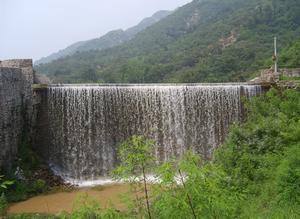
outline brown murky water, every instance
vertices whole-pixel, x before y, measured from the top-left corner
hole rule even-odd
[[[113,184],[109,185],[103,186],[100,191],[93,188],[82,188],[78,190],[71,192],[59,192],[54,194],[44,195],[37,196],[22,202],[17,203],[13,204],[9,207],[8,214],[19,213],[57,213],[65,211],[70,212],[72,211],[74,202],[78,196],[87,194],[90,197],[99,201],[101,207],[108,207],[108,205],[112,203],[115,207],[121,210],[125,208],[121,201],[120,195],[125,194],[128,190],[128,185],[120,184]]]

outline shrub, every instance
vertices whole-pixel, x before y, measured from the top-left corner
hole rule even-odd
[[[292,147],[287,150],[285,159],[284,159],[278,167],[277,172],[276,180],[278,195],[278,201],[281,202],[293,204],[298,204],[300,207],[300,144],[293,147]]]
[[[39,179],[37,180],[33,183],[32,190],[35,193],[41,193],[47,191],[47,185],[45,181],[46,180]]]
[[[6,215],[6,213],[8,205],[6,198],[3,192],[0,197],[0,216],[2,216]]]
[[[87,196],[89,195],[85,194],[84,195],[78,196],[78,197],[75,202],[73,207],[73,211],[71,215],[71,218],[76,219],[91,218],[100,218],[101,213],[101,209],[99,203],[95,200]]]
[[[124,181],[130,184],[131,189],[134,194],[136,198],[134,201],[135,207],[131,210],[142,217],[146,213],[150,219],[152,218],[151,213],[150,204],[149,187],[147,183],[147,178],[146,174],[150,173],[151,169],[155,163],[155,158],[152,153],[155,145],[154,142],[142,136],[132,136],[120,145],[118,153],[120,162],[120,165],[113,171],[113,175],[115,179]],[[144,194],[144,197],[140,198],[140,194]],[[146,205],[146,208],[143,206]]]
[[[250,100],[247,105],[249,113],[247,120],[242,124],[235,125],[232,129],[224,145],[219,148],[215,154],[214,163],[219,164],[231,179],[231,183],[238,191],[247,197],[240,203],[241,209],[240,218],[299,218],[299,210],[300,176],[299,169],[300,117],[300,92],[297,90],[285,90],[283,91],[271,89],[268,93]]]
[[[220,167],[210,162],[204,162],[199,155],[195,155],[192,151],[188,151],[180,162],[176,162],[163,164],[159,169],[159,176],[162,181],[158,187],[155,198],[153,202],[153,208],[155,212],[155,218],[233,218],[236,214],[238,203],[241,197],[230,186],[230,179]]]

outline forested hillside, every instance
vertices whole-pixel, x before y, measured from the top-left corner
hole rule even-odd
[[[292,67],[297,68],[295,67],[300,67],[300,37],[299,35],[299,39],[289,47],[284,50],[283,51],[280,58],[280,65],[283,66]]]
[[[278,36],[279,53],[284,49],[285,53],[284,65],[295,64],[294,58],[297,50],[293,49],[300,37],[300,0],[253,0],[249,1],[239,0],[195,0],[180,8],[169,16],[136,35],[132,40],[119,46],[100,51],[81,52],[55,61],[51,63],[37,66],[37,71],[48,75],[57,82],[131,82],[135,83],[142,82],[209,82],[242,81],[252,77],[260,69],[269,67],[273,51],[273,37]]]
[[[66,48],[61,50],[46,57],[40,59],[35,62],[36,65],[40,64],[44,64],[73,54],[77,52],[87,51],[92,50],[101,50],[109,48],[120,45],[123,43],[128,41],[133,38],[136,34],[150,26],[172,13],[171,11],[162,11],[157,12],[150,17],[143,19],[139,24],[124,31],[123,29],[115,30],[111,31],[104,35],[98,38],[85,41],[78,42],[71,45]]]

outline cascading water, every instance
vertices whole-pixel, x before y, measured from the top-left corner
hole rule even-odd
[[[211,156],[214,149],[222,143],[231,124],[241,119],[243,115],[241,96],[250,97],[261,93],[261,87],[256,85],[236,84],[202,84],[180,85],[158,84],[154,85],[52,85],[47,90],[47,115],[49,122],[47,149],[45,155],[62,175],[79,180],[92,180],[108,174],[117,163],[117,145],[132,135],[144,135],[154,140],[158,144],[154,151],[158,160],[162,162],[174,157],[180,157],[186,150],[190,149],[207,157]]]

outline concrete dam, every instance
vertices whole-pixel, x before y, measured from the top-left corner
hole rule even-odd
[[[96,84],[58,85],[52,84],[32,90],[31,101],[28,112],[31,121],[28,125],[30,140],[38,153],[47,161],[54,171],[66,179],[78,181],[95,180],[100,177],[107,176],[117,163],[117,149],[119,144],[132,135],[143,135],[155,141],[156,145],[153,151],[158,161],[162,162],[172,158],[180,158],[185,151],[189,149],[210,159],[215,148],[222,144],[229,130],[230,125],[241,120],[245,114],[241,98],[250,98],[264,92],[261,85],[249,85],[245,83],[225,84]],[[5,144],[5,148],[12,147],[5,136],[1,135],[0,143]],[[5,107],[2,103],[0,110],[0,116]],[[10,157],[15,156],[15,150],[11,150]],[[0,126],[4,130],[8,131],[5,126]],[[15,90],[12,86],[9,90]]]

